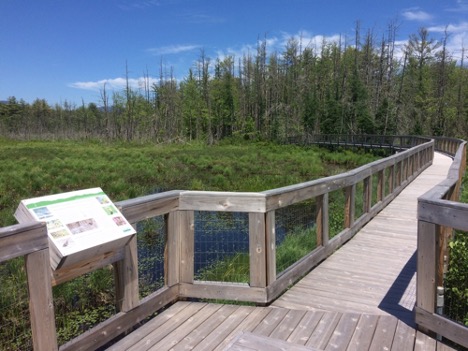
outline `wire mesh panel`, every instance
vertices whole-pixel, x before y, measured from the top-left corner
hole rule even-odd
[[[344,230],[345,208],[345,189],[340,189],[329,193],[329,237],[332,238],[339,233]]]
[[[468,326],[468,232],[456,231],[453,240],[449,243],[448,266],[444,281],[445,294],[443,312],[447,316],[451,319]]]
[[[249,222],[248,213],[226,212],[215,212],[195,211],[194,215],[195,223],[195,230],[194,237],[195,243],[194,264],[195,280],[207,281],[248,283],[250,266],[249,263]]]
[[[305,201],[279,209],[275,211],[276,254],[276,270],[279,274],[313,250],[317,247],[317,241],[315,224],[316,216],[316,199]]]
[[[153,218],[138,222],[136,226],[137,230],[138,260],[139,285],[140,297],[145,297],[163,287],[165,283],[165,275],[164,258],[166,243],[166,222],[163,216],[158,216]]]
[[[401,185],[402,181],[402,163],[401,161],[397,163],[396,163],[394,167],[395,167],[395,171],[394,175],[395,179],[395,187],[397,187]]]
[[[53,287],[53,294],[56,322],[58,344],[60,345],[74,338],[109,318],[116,313],[115,303],[114,268],[110,265]]]
[[[384,198],[388,196],[393,187],[393,180],[392,167],[387,167],[384,171],[384,189],[383,187]]]
[[[355,220],[358,220],[364,214],[364,183],[365,182],[361,181],[357,183],[356,182],[355,199]]]
[[[29,303],[27,287],[27,280],[24,262],[24,258],[20,257],[0,264],[0,351],[27,350],[32,350],[32,345],[29,308]]]

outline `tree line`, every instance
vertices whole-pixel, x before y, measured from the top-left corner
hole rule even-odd
[[[18,138],[104,138],[109,139],[166,141],[203,139],[210,143],[229,136],[258,137],[273,140],[305,133],[378,134],[401,134],[465,136],[468,130],[468,73],[464,65],[465,49],[461,47],[461,59],[456,60],[447,48],[448,32],[439,41],[429,37],[428,29],[422,28],[411,36],[400,52],[396,49],[397,24],[390,24],[384,34],[378,36],[370,29],[363,34],[357,22],[354,39],[324,42],[317,48],[292,37],[281,51],[271,51],[267,46],[267,39],[259,40],[255,51],[236,58],[232,56],[210,59],[203,50],[183,81],[176,81],[173,70],[161,64],[158,82],[151,85],[149,75],[145,73],[143,85],[137,89],[130,87],[127,70],[127,86],[120,91],[110,93],[104,84],[100,92],[100,102],[77,105],[66,102],[52,106],[43,99],[37,99],[30,104],[12,97],[0,106],[0,135]]]

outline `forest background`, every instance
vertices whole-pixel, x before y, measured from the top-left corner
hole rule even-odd
[[[127,84],[125,90],[109,92],[105,84],[100,91],[100,104],[93,103],[77,105],[66,101],[52,106],[44,99],[37,99],[30,104],[12,97],[0,104],[0,135],[20,139],[100,139],[162,142],[199,139],[212,143],[231,136],[280,140],[289,136],[307,133],[440,135],[464,137],[468,130],[468,73],[464,63],[466,52],[461,47],[461,59],[456,61],[447,48],[448,33],[439,41],[432,38],[424,27],[410,37],[402,50],[397,55],[396,33],[398,27],[391,23],[385,33],[379,35],[370,30],[362,34],[357,22],[353,41],[323,42],[320,48],[306,46],[299,40],[291,38],[281,52],[269,52],[268,39],[258,40],[256,52],[245,54],[241,57],[228,56],[209,59],[202,49],[198,59],[183,81],[176,81],[172,67],[160,66],[158,83],[151,83],[148,73],[138,89],[130,87],[127,68]]]

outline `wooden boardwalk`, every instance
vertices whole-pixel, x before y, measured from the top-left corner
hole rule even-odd
[[[269,307],[236,306],[196,302],[178,302],[114,345],[109,350],[274,350],[450,350],[451,348],[414,329],[412,311],[415,300],[417,198],[444,178],[451,163],[448,157],[436,154],[432,165],[407,187],[402,193],[351,240],[280,297]]]
[[[433,165],[427,169],[369,223],[350,241],[326,260],[281,297],[272,304],[277,307],[296,309],[367,313],[382,315],[394,315],[411,326],[413,320],[412,309],[415,302],[415,293],[417,233],[417,198],[445,178],[452,159],[436,153]]]

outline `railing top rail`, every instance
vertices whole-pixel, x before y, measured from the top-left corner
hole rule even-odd
[[[148,218],[167,213],[178,208],[179,198],[182,190],[173,190],[166,192],[148,195],[132,199],[125,200],[117,202],[116,204],[129,222],[134,223]]]
[[[47,248],[49,245],[46,226],[44,223],[36,222],[25,224],[19,224],[6,227],[0,228],[0,263],[17,257],[24,256],[37,251]]]
[[[456,152],[453,158],[453,161],[449,169],[446,179],[441,182],[424,194],[418,199],[421,202],[432,202],[445,199],[444,198],[447,194],[456,184],[459,180],[460,172],[462,168],[466,166],[464,158],[466,157],[465,153],[466,147],[467,142],[459,139],[453,139],[453,141],[459,142]]]
[[[338,142],[344,140],[372,140],[372,139],[389,142],[395,143],[396,147],[401,145],[396,143],[405,140],[416,140],[421,142],[425,142],[430,141],[433,137],[410,135],[388,135],[366,134],[306,134],[305,136],[295,137],[291,137],[287,139],[289,140],[300,139],[309,141],[310,142],[316,140],[326,140],[332,143],[334,139]]]
[[[32,230],[34,229],[43,227],[43,224],[40,222],[30,222],[32,223],[22,224],[17,224],[5,227],[0,227],[0,239],[10,236],[14,236],[15,235],[20,234],[28,230]]]
[[[458,138],[452,137],[436,136],[430,136],[432,137],[427,137],[429,138],[437,140],[443,140],[457,142],[462,142],[465,140]]]
[[[267,197],[274,196],[310,187],[317,187],[317,196],[330,191],[330,186],[338,188],[352,184],[360,181],[372,174],[397,163],[409,156],[433,145],[433,141],[430,140],[425,143],[399,153],[390,156],[384,159],[374,161],[370,163],[349,171],[333,176],[318,179],[307,182],[292,185],[269,190],[263,192]],[[346,184],[348,180],[350,184]],[[319,189],[321,186],[323,189]]]

